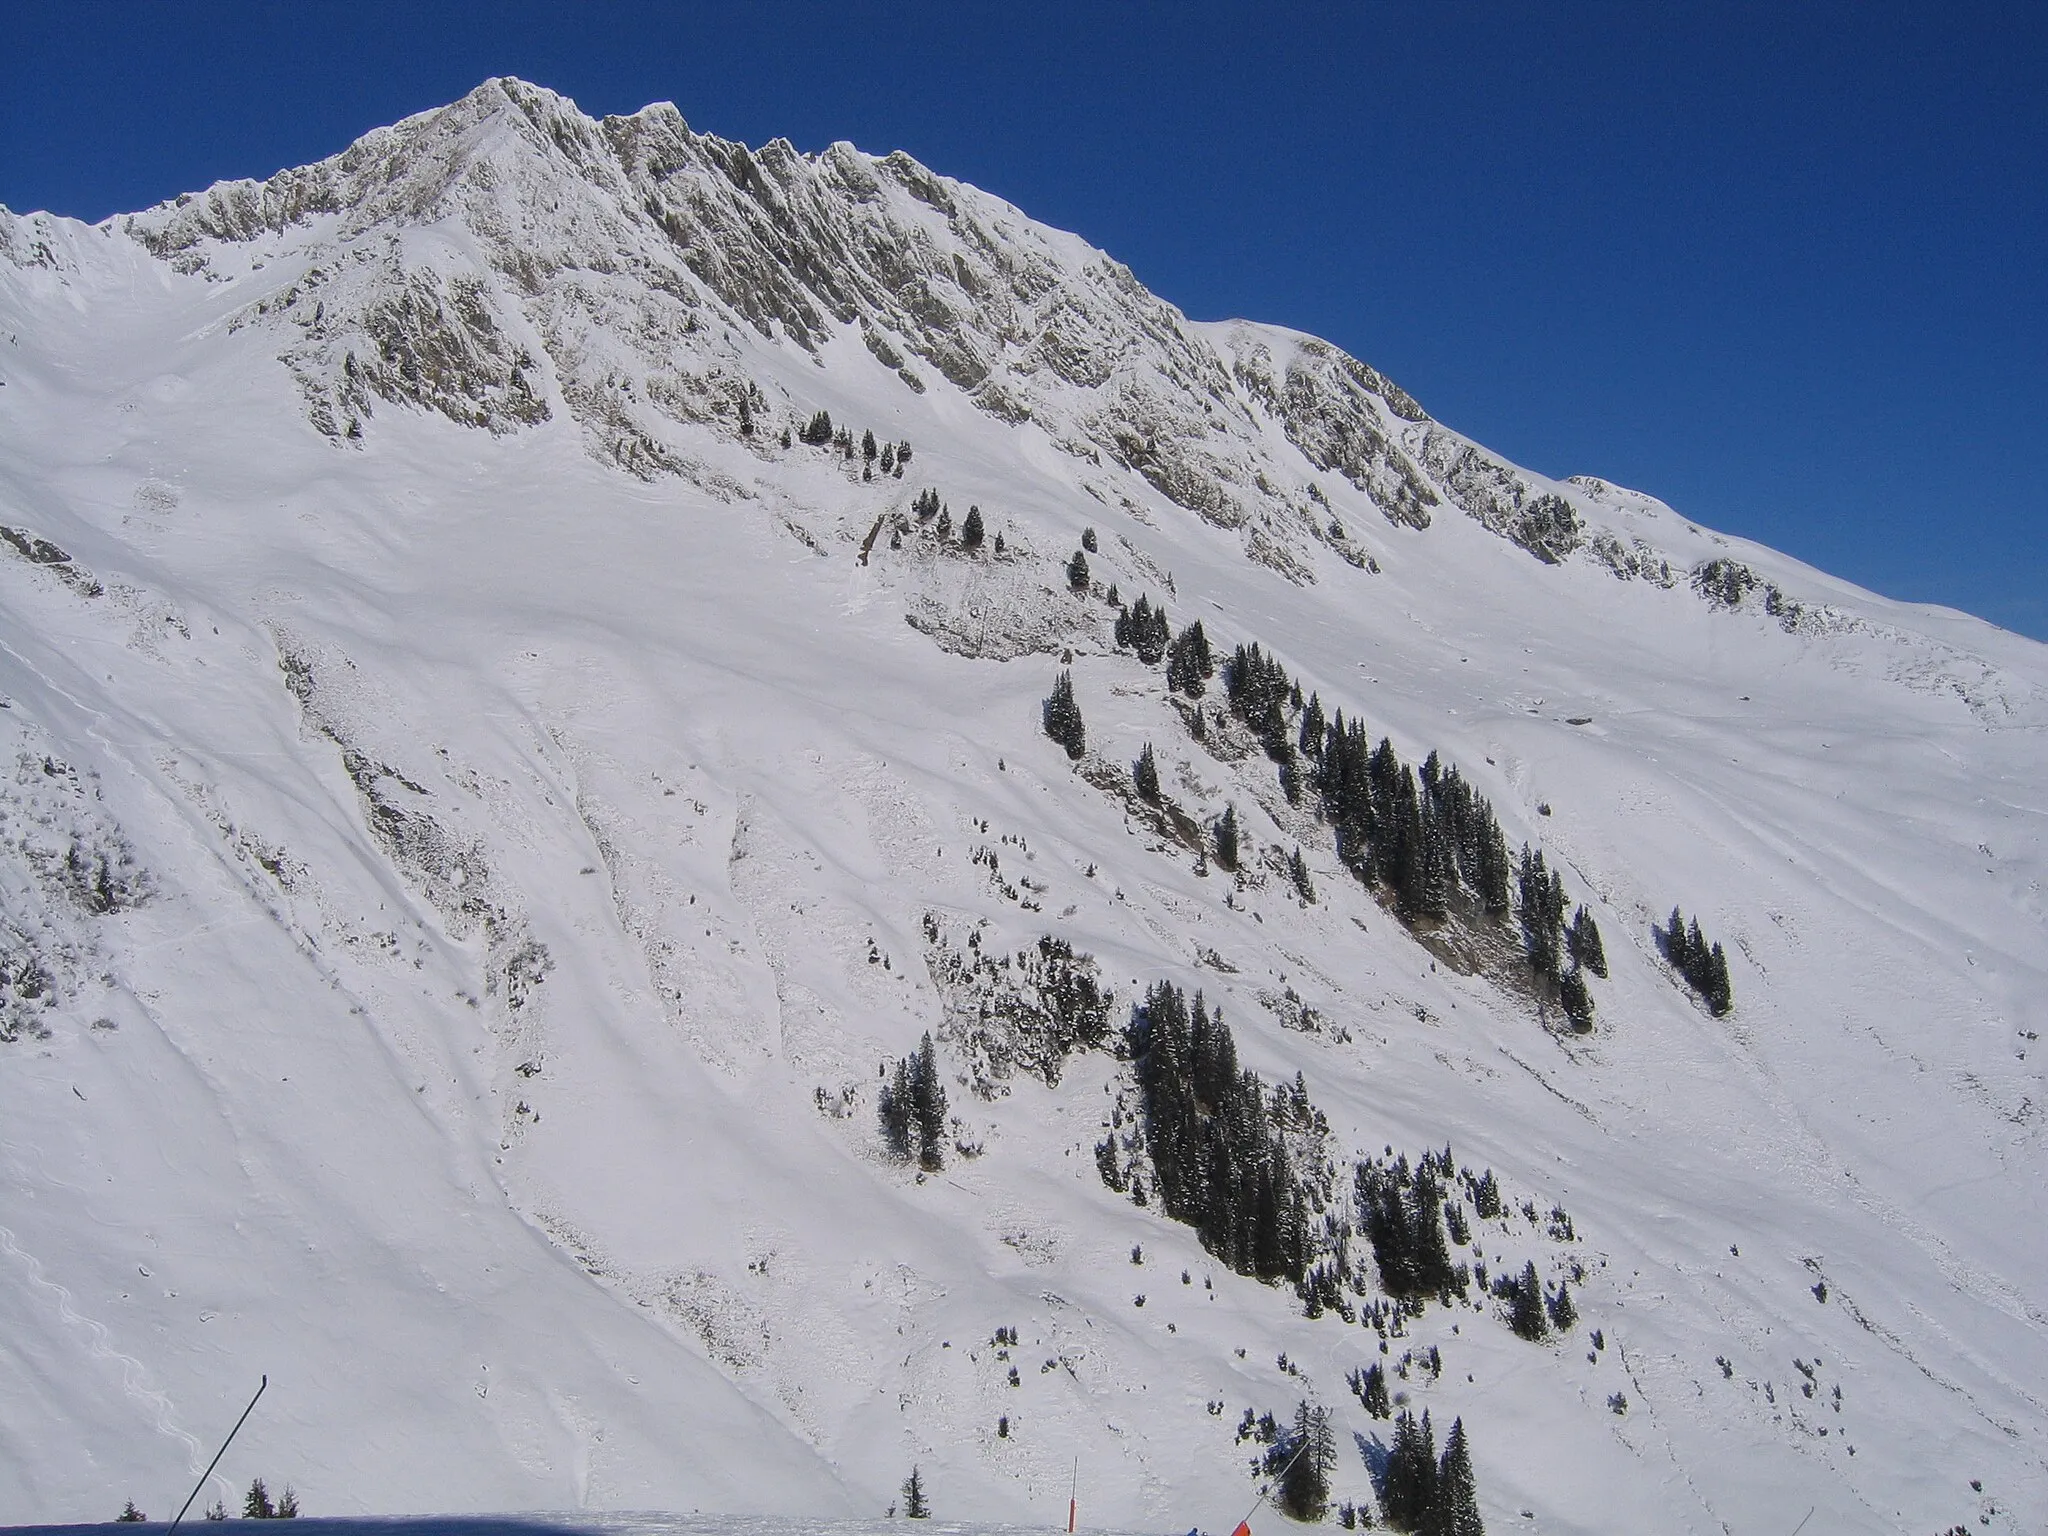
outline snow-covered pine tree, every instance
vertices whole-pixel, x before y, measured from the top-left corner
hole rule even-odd
[[[1312,903],[1316,901],[1316,895],[1302,851],[1297,844],[1292,854],[1289,865],[1289,876],[1302,900]]]
[[[1382,1474],[1380,1500],[1386,1524],[1396,1530],[1419,1531],[1435,1505],[1438,1467],[1428,1411],[1419,1423],[1408,1409],[1403,1409],[1396,1418],[1393,1444]]]
[[[1064,748],[1070,759],[1078,760],[1084,755],[1086,747],[1085,725],[1075,697],[1070,671],[1062,671],[1056,680],[1052,693],[1042,704],[1045,733]]]
[[[914,1464],[912,1471],[902,1486],[902,1504],[905,1517],[912,1519],[929,1519],[930,1511],[927,1496],[923,1486],[919,1467]]]
[[[1570,1021],[1574,1030],[1583,1033],[1590,1031],[1594,1020],[1594,1006],[1582,970],[1575,964],[1557,978],[1560,1005]]]
[[[1214,673],[1214,661],[1202,624],[1198,618],[1169,643],[1166,651],[1168,687],[1190,698],[1200,698],[1205,691],[1207,681]]]
[[[1571,1294],[1568,1281],[1562,1281],[1557,1291],[1550,1299],[1548,1305],[1549,1316],[1553,1327],[1560,1332],[1568,1332],[1577,1322],[1576,1306]]]
[[[1227,872],[1235,872],[1238,867],[1240,830],[1234,804],[1227,804],[1224,812],[1214,826],[1214,857],[1217,864]]]
[[[1273,1455],[1282,1457],[1277,1502],[1281,1510],[1297,1521],[1318,1522],[1328,1513],[1329,1477],[1336,1467],[1335,1439],[1330,1427],[1328,1410],[1303,1400],[1298,1404],[1291,1431],[1275,1448]]]
[[[1140,798],[1150,804],[1158,804],[1161,798],[1161,790],[1154,749],[1148,741],[1143,747],[1133,769],[1133,784]]]
[[[1711,1011],[1717,1016],[1723,1016],[1732,1009],[1732,988],[1725,954],[1720,943],[1716,940],[1712,945],[1707,964],[1704,968],[1707,984],[1703,990]]]
[[[1476,1485],[1466,1436],[1460,1419],[1455,1419],[1439,1464],[1431,1516],[1427,1529],[1430,1536],[1485,1536],[1483,1522],[1477,1504]]]
[[[892,1072],[886,1076],[878,1099],[878,1116],[884,1144],[895,1158],[906,1161],[913,1155],[913,1115],[909,1060],[897,1061]]]
[[[1527,1262],[1519,1279],[1508,1282],[1509,1324],[1513,1332],[1525,1340],[1539,1341],[1548,1336],[1549,1326],[1542,1286],[1532,1260]]]
[[[940,1076],[931,1035],[926,1032],[911,1062],[909,1074],[912,1112],[920,1164],[926,1171],[936,1171],[943,1167],[946,1119],[948,1108],[947,1097]]]
[[[1582,903],[1575,911],[1567,936],[1568,950],[1573,961],[1595,976],[1605,979],[1608,975],[1604,946],[1596,921]]]

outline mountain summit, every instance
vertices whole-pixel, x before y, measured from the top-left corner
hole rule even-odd
[[[2034,1530],[2048,1504],[2048,1299],[2041,1070],[2048,650],[1961,615],[1887,601],[1597,479],[1536,476],[1436,421],[1393,381],[1322,340],[1250,322],[1193,323],[1108,256],[906,156],[745,146],[693,131],[670,105],[595,121],[544,88],[499,79],[313,164],[88,226],[0,209],[0,1020],[5,1459],[0,1503],[15,1519],[86,1520],[181,1499],[261,1372],[272,1385],[206,1497],[289,1482],[307,1513],[580,1508],[881,1516],[916,1489],[942,1519],[1056,1521],[1076,1471],[1090,1525],[1222,1529],[1267,1485],[1292,1517],[1422,1528],[1669,1532],[1763,1528],[1809,1505],[1832,1531]]]

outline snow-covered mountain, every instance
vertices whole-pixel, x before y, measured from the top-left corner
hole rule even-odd
[[[1887,601],[1598,480],[1547,481],[1438,424],[1391,380],[1317,339],[1247,322],[1192,323],[1108,256],[903,156],[743,146],[692,132],[670,106],[594,122],[545,89],[501,79],[321,162],[95,225],[0,210],[0,1362],[0,1513],[19,1522],[170,1513],[264,1372],[272,1384],[216,1483],[292,1482],[309,1513],[580,1508],[878,1516],[915,1464],[941,1517],[1045,1524],[1079,1484],[1084,1525],[1226,1530],[1257,1493],[1258,1417],[1320,1404],[1339,1433],[1332,1500],[1372,1506],[1393,1430],[1348,1383],[1376,1364],[1400,1407],[1465,1426],[1490,1530],[1767,1531],[2037,1531],[2048,1516],[2048,1196],[2043,1183],[2048,650],[1959,614]],[[1230,1240],[1175,1220],[1125,1025],[1160,982],[1217,1007],[1267,1092],[1282,1209],[1335,1293],[1234,1273]],[[1363,837],[1335,811],[1306,714],[1339,712],[1406,764],[1410,813],[1432,752],[1605,937],[1582,1032],[1458,862],[1422,897],[1386,873],[1396,820]],[[1439,1181],[1470,1283],[1394,1311],[1357,1178],[1449,1148]],[[1227,656],[1255,642],[1303,697],[1170,688],[1137,602]],[[928,1032],[950,1105],[934,1172],[891,1154],[879,1102]],[[1722,947],[1735,1005],[1717,1016],[1669,963],[1661,929],[1676,904]],[[1577,1323],[1530,1342],[1471,1271],[1571,1286]],[[1073,758],[1043,727],[1063,671],[1086,730]],[[1242,848],[1233,874],[1214,842],[1231,807]],[[1157,802],[1132,783],[1149,743]]]

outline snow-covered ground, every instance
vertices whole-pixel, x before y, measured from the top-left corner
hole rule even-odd
[[[1324,1403],[1342,1428],[1336,1498],[1363,1500],[1388,1430],[1345,1387],[1350,1370],[1438,1346],[1444,1369],[1390,1383],[1469,1436],[1492,1530],[1749,1531],[2038,1531],[2048,1518],[2048,1187],[2043,1178],[2048,650],[1961,615],[1885,601],[1595,480],[1551,485],[1440,429],[1386,380],[1292,332],[1186,322],[1097,252],[898,157],[748,155],[651,113],[595,125],[546,92],[500,83],[315,168],[96,227],[0,213],[0,938],[10,1040],[0,1054],[0,1519],[74,1521],[173,1511],[264,1372],[271,1385],[208,1495],[290,1481],[311,1515],[576,1508],[575,1529],[699,1529],[587,1512],[654,1509],[825,1520],[880,1516],[916,1464],[941,1518],[1059,1525],[1078,1458],[1084,1526],[1226,1531],[1256,1494],[1241,1415]],[[943,955],[1015,954],[1050,934],[1095,957],[1121,1019],[1155,980],[1206,991],[1268,1081],[1303,1080],[1346,1155],[1440,1149],[1499,1176],[1511,1208],[1459,1256],[1583,1276],[1574,1331],[1526,1344],[1486,1304],[1430,1308],[1390,1342],[1218,1265],[1188,1230],[1104,1187],[1094,1156],[1131,1069],[1100,1050],[973,1092]],[[1159,673],[1111,642],[1110,583],[1229,647],[1252,640],[1414,762],[1441,751],[1598,916],[1612,968],[1590,1036],[1559,1031],[1506,979],[1454,974],[1361,888],[1240,726],[1192,739]],[[883,1154],[877,1072],[934,1032],[966,1155],[923,1177]],[[1235,882],[1153,830],[1116,787],[1149,740],[1169,795],[1200,821],[1235,803],[1258,853]],[[1650,932],[1677,903],[1727,946],[1737,1007],[1715,1020],[1675,981]],[[817,411],[915,451],[901,478],[778,435]],[[984,514],[991,546],[967,555],[909,513],[923,488]],[[1073,766],[1039,723],[1068,652],[1090,751]],[[1299,901],[1276,861],[1301,846],[1319,899]],[[1063,568],[1088,528],[1093,592],[1071,595]]]

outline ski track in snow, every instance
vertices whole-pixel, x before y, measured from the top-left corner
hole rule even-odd
[[[47,1277],[42,1262],[20,1246],[12,1230],[0,1224],[0,1250],[22,1267],[31,1285],[48,1294],[53,1301],[59,1321],[67,1331],[83,1331],[88,1339],[88,1353],[93,1360],[113,1362],[119,1366],[124,1394],[148,1411],[154,1430],[185,1447],[189,1471],[195,1475],[203,1469],[206,1453],[199,1440],[175,1422],[175,1412],[168,1394],[149,1385],[149,1370],[140,1359],[116,1349],[110,1328],[78,1311],[70,1290]],[[224,1480],[216,1479],[224,1495],[230,1492]]]

